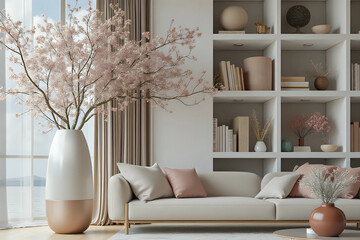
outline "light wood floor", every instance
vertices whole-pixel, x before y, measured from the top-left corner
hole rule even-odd
[[[3,240],[64,240],[62,239],[69,240],[104,240],[108,239],[114,235],[124,227],[120,225],[113,225],[111,226],[90,226],[88,230],[83,234],[73,234],[69,235],[59,234],[54,234],[48,226],[36,227],[22,228],[18,228],[6,230],[0,230],[0,239]]]

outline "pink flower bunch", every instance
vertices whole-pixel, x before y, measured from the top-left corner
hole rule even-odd
[[[53,126],[59,129],[81,129],[89,119],[100,112],[109,113],[103,105],[115,101],[119,104],[112,111],[123,110],[128,104],[141,99],[157,104],[165,109],[169,100],[177,100],[184,103],[184,99],[194,95],[214,92],[211,82],[204,80],[205,72],[199,72],[200,77],[195,78],[192,71],[184,67],[185,62],[189,60],[195,61],[196,57],[192,55],[192,50],[195,46],[196,38],[202,36],[198,28],[192,29],[180,26],[175,28],[172,23],[165,37],[159,36],[151,38],[148,32],[143,33],[144,40],[140,42],[129,40],[129,20],[124,19],[125,13],[117,6],[112,6],[113,16],[109,19],[104,20],[100,12],[91,8],[89,2],[89,7],[83,17],[78,17],[79,8],[69,6],[68,22],[63,25],[59,22],[54,23],[46,17],[42,17],[42,23],[37,25],[30,29],[26,27],[19,21],[13,21],[5,12],[1,12],[0,32],[5,35],[5,40],[0,38],[0,46],[11,52],[10,62],[20,66],[22,70],[18,71],[11,69],[12,74],[10,79],[14,81],[14,87],[5,91],[0,89],[0,99],[5,94],[14,96],[28,107],[35,116],[43,117]],[[190,103],[186,103],[191,105],[202,101],[203,96]]]
[[[316,112],[310,116],[303,114],[296,115],[290,120],[289,125],[289,129],[299,138],[303,138],[308,135],[321,132],[326,133],[327,133],[331,130],[331,126],[329,124],[328,117],[327,117],[319,112]]]
[[[328,133],[330,131],[331,127],[329,124],[328,119],[329,118],[324,115],[323,115],[319,112],[317,112],[310,116],[305,123],[305,125],[307,128],[314,129],[312,130],[316,133],[320,132],[324,132]]]

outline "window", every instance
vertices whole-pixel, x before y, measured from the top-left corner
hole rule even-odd
[[[44,222],[46,216],[45,209],[45,191],[47,160],[50,147],[53,137],[56,132],[55,129],[45,134],[42,133],[43,128],[38,124],[45,120],[35,119],[30,114],[26,114],[16,117],[16,115],[27,111],[22,104],[18,104],[14,99],[8,98],[5,104],[0,102],[0,110],[5,107],[6,111],[1,111],[0,114],[5,116],[0,116],[0,156],[6,165],[6,183],[8,214],[9,222],[13,225],[21,225],[21,226],[33,224],[37,220]],[[26,0],[5,0],[5,9],[15,20],[19,20],[28,26],[39,23],[42,14],[48,16],[51,21],[61,21],[60,10],[65,8],[65,3],[60,0],[34,0],[30,1]],[[5,54],[5,76],[1,76],[0,85],[4,85],[3,81],[4,77],[6,88],[11,88],[12,83],[9,79],[10,72],[7,70],[10,66],[14,69],[19,68],[8,61],[10,55],[7,51]],[[93,123],[89,122],[84,128],[83,131],[87,139],[91,154],[93,147]],[[82,0],[76,4],[86,9],[88,5],[88,1]],[[72,0],[67,2],[72,5],[76,2]],[[91,4],[95,7],[95,2]],[[4,65],[4,61],[0,61]]]

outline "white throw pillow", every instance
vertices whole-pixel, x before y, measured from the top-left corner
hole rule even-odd
[[[155,163],[152,167],[146,167],[127,164],[122,163],[118,163],[118,167],[120,171],[124,178],[128,181],[130,185],[132,190],[139,200],[144,201],[148,201],[160,198],[174,197],[174,195],[170,185],[166,177],[159,166]]]
[[[274,177],[267,185],[266,183],[265,187],[254,197],[260,199],[277,198],[281,199],[287,197],[301,174],[296,173],[292,173],[279,177]]]

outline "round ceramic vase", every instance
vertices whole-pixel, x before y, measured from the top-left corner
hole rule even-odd
[[[281,143],[281,151],[284,152],[291,152],[292,150],[292,146],[293,148],[291,141],[287,140],[282,140]]]
[[[266,152],[267,148],[264,142],[262,141],[257,141],[256,145],[255,143],[254,151],[257,152]]]
[[[327,237],[333,237],[338,236],[342,233],[346,226],[346,218],[343,212],[333,204],[321,204],[321,206],[317,208],[311,213],[309,221],[311,227],[318,236]]]
[[[225,30],[234,31],[244,30],[246,26],[248,23],[248,15],[246,11],[242,8],[238,6],[229,6],[223,10],[220,16],[220,23],[221,25]]]
[[[49,226],[55,233],[80,233],[86,230],[90,225],[92,218],[93,186],[92,168],[90,154],[86,140],[81,130],[58,130],[51,145],[48,162],[46,185],[46,215]]]

